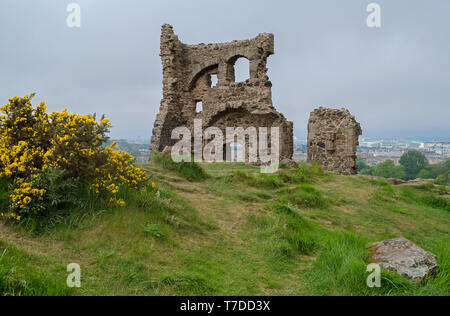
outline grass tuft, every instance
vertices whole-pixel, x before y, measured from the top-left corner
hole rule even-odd
[[[202,167],[198,163],[192,162],[182,162],[178,163],[174,162],[170,155],[166,154],[165,155],[157,153],[152,154],[152,161],[160,165],[164,169],[176,172],[179,175],[188,180],[194,180],[198,181],[207,179],[208,175]]]
[[[280,196],[280,200],[286,203],[290,203],[303,208],[324,208],[328,205],[328,201],[321,195],[323,194],[311,185],[307,184],[302,184],[297,188],[287,188],[279,190],[278,193]]]
[[[62,274],[63,269],[58,270],[59,273],[53,274],[39,270],[38,266],[43,263],[36,256],[31,256],[24,252],[19,250],[13,246],[5,243],[0,240],[0,296],[60,296],[73,294],[73,289],[69,289],[65,283],[66,280]],[[55,277],[57,274],[60,278]]]
[[[440,209],[450,211],[450,199],[442,197],[437,196],[433,194],[420,192],[409,187],[404,187],[401,192],[401,196],[404,200],[409,202],[416,203],[436,209]]]

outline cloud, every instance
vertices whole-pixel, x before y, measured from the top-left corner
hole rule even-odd
[[[78,0],[82,10],[81,29],[70,29],[65,25],[67,1],[38,0],[32,1],[3,0],[0,4],[0,102],[6,103],[10,96],[37,92],[37,101],[45,100],[51,110],[67,109],[72,112],[107,114],[114,126],[112,136],[117,138],[130,137],[150,137],[154,118],[159,109],[162,74],[159,52],[160,26],[164,23],[171,23],[184,43],[219,42],[253,37],[262,32],[275,33],[276,54],[269,59],[269,75],[273,83],[274,105],[295,123],[296,134],[301,138],[306,136],[306,126],[310,111],[319,106],[348,107],[360,122],[366,136],[397,137],[448,137],[450,111],[448,94],[450,90],[450,22],[447,17],[450,5],[447,0],[436,0],[429,4],[419,1],[377,1],[382,7],[382,29],[369,29],[365,23],[367,15],[365,2],[357,0],[340,2],[330,0],[286,1],[253,0],[241,1],[130,0],[125,2],[116,0]]]

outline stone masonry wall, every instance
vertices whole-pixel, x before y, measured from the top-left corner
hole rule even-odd
[[[359,144],[359,137],[362,133],[360,125],[350,113],[347,109],[330,109],[321,107],[321,108],[314,110],[311,114],[308,126],[308,161],[316,161],[322,164],[327,171],[337,172],[346,175],[357,174],[356,153],[357,147]]]
[[[270,34],[260,34],[256,38],[248,40],[234,41],[227,43],[189,45],[182,43],[174,33],[171,25],[162,25],[161,44],[161,55],[163,70],[163,97],[154,126],[151,144],[151,152],[162,152],[166,146],[173,146],[176,141],[171,139],[172,130],[177,127],[183,126],[187,127],[193,131],[193,119],[203,119],[203,129],[213,126],[219,127],[225,131],[226,127],[244,127],[248,126],[261,127],[280,127],[280,159],[292,158],[293,150],[293,123],[287,121],[281,113],[277,112],[272,103],[271,83],[267,75],[267,57],[274,53],[274,36]],[[235,82],[234,63],[240,58],[245,58],[249,60],[249,68],[250,78],[244,82]],[[212,87],[211,80],[212,75],[217,75],[218,82],[216,86]],[[198,102],[202,102],[203,111],[197,113],[196,107]]]

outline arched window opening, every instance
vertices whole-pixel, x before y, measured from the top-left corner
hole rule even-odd
[[[236,61],[234,65],[234,70],[235,82],[243,82],[249,79],[250,77],[250,64],[248,59],[244,57],[239,57]]]
[[[205,68],[200,71],[191,79],[189,84],[189,88],[191,91],[196,88],[198,87],[201,89],[206,87],[204,86],[206,85],[210,77],[213,81],[213,74],[217,76],[218,70],[218,65],[216,64]]]

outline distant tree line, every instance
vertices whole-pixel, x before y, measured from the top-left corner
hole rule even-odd
[[[421,152],[412,150],[407,152],[402,155],[399,161],[400,165],[396,166],[392,160],[387,160],[375,166],[368,166],[363,159],[359,158],[357,160],[359,173],[365,175],[370,175],[388,178],[394,178],[406,180],[411,180],[419,178],[424,179],[435,179],[436,184],[450,185],[450,160],[437,164],[431,165],[425,155]]]

